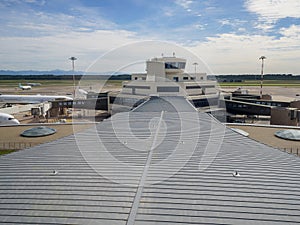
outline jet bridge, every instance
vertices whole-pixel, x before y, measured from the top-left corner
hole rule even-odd
[[[232,100],[224,100],[225,102],[227,112],[234,114],[249,115],[259,115],[270,116],[271,114],[271,110],[272,106],[268,105],[264,105],[248,102]]]

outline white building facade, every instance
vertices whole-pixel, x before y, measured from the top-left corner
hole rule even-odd
[[[216,85],[216,81],[208,81],[206,73],[185,73],[186,60],[182,58],[172,57],[163,57],[161,58],[154,58],[146,62],[146,69],[147,73],[141,74],[132,74],[132,80],[130,81],[123,82],[123,87],[122,94],[140,95],[175,96],[183,96],[206,95],[217,94]]]

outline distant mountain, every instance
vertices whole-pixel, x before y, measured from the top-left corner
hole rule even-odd
[[[29,70],[15,71],[9,70],[0,70],[0,75],[73,75],[73,71],[71,70],[69,71],[59,70],[43,71]],[[83,72],[81,71],[75,71],[75,74],[78,75],[83,74]]]
[[[68,71],[56,69],[57,70],[46,71],[28,70],[19,71],[7,70],[0,70],[0,75],[40,75],[73,75],[73,74],[77,75],[81,75],[85,74],[90,75],[116,75],[125,74],[127,73],[121,72],[101,72],[103,73],[89,72],[88,73],[81,71],[75,71],[74,74],[72,70],[68,70]]]

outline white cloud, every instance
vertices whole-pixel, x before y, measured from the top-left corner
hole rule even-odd
[[[243,30],[243,26],[247,23],[247,21],[238,19],[227,19],[223,18],[225,19],[219,19],[218,22],[220,25],[219,29],[220,28],[224,26],[229,26],[239,31],[242,31]]]
[[[262,29],[267,31],[271,29],[276,22],[280,19],[281,19],[289,17],[296,18],[300,18],[300,1],[296,0],[247,0],[244,6],[248,9],[247,10],[258,15],[259,17],[259,23],[256,28]]]
[[[232,23],[227,19],[222,19],[218,21],[222,26],[225,25],[229,25]]]
[[[187,10],[190,9],[190,5],[194,2],[191,0],[176,0],[176,4],[177,4]]]
[[[286,28],[281,28],[279,32],[280,33],[284,36],[289,37],[299,38],[300,40],[300,25],[296,26],[298,25],[291,25],[290,27]]]
[[[246,2],[246,6],[249,11],[257,14],[261,17],[267,20],[271,20],[272,21],[288,17],[300,18],[300,1],[296,0],[249,0],[247,1]]]
[[[259,21],[261,22],[257,22],[255,26],[255,28],[265,31],[270,31],[274,26],[274,24],[269,22],[265,22],[265,21],[263,22]]]
[[[46,1],[44,0],[24,0],[25,3],[33,3],[39,5],[45,5],[46,3]]]
[[[4,37],[0,38],[0,47],[1,51],[0,58],[2,69],[12,69],[16,70],[21,69],[35,69],[42,70],[46,69],[50,70],[59,68],[60,69],[69,69],[69,63],[67,59],[71,56],[75,55],[79,59],[77,63],[78,67],[78,70],[84,70],[98,57],[102,54],[118,46],[137,40],[134,33],[122,30],[113,30],[111,31],[99,30],[97,31],[85,33],[81,32],[68,32],[51,36],[35,37]]]
[[[24,6],[14,8],[10,6],[2,6],[4,7],[1,11],[3,19],[0,24],[0,31],[3,36],[16,36],[14,37],[23,36],[43,36],[54,35],[59,34],[63,32],[70,31],[68,32],[77,31],[99,30],[108,29],[113,30],[118,29],[116,24],[102,17],[97,11],[97,9],[86,7],[81,7],[77,6],[72,9],[74,14],[66,13],[54,13],[45,11],[40,11],[36,9]],[[34,3],[34,0],[28,0],[30,1]]]
[[[70,70],[69,56],[75,56],[78,58],[76,65],[76,70],[85,70],[95,60],[103,54],[115,48],[137,42],[143,40],[136,33],[125,31],[127,30],[113,30],[109,31],[101,30],[91,32],[68,32],[61,34],[52,36],[35,38],[30,37],[0,38],[0,59],[3,69],[37,69],[42,70],[63,69]],[[287,73],[300,74],[299,62],[300,58],[300,38],[299,40],[300,26],[293,26],[281,30],[282,37],[279,39],[272,37],[260,35],[252,35],[222,34],[216,37],[210,37],[204,42],[200,42],[195,46],[186,47],[202,59],[210,68],[207,72],[211,71],[215,74],[231,74],[248,73],[255,74],[259,73],[260,66],[258,58],[262,55],[267,56],[265,73]],[[101,71],[110,71],[115,68],[116,62],[121,65],[128,61],[146,60],[151,57],[160,56],[161,52],[167,55],[172,55],[172,50],[169,46],[162,44],[160,48],[152,48],[151,45],[136,44],[123,49],[122,54],[116,52],[110,60],[101,63]],[[175,50],[177,57],[182,56],[180,50]],[[139,68],[144,69],[144,64],[142,63]]]
[[[232,74],[247,73],[254,74],[259,73],[259,62],[258,58],[262,55],[267,56],[266,69],[266,73],[287,73],[300,74],[298,63],[300,59],[300,50],[299,27],[292,26],[288,29],[282,30],[282,34],[286,34],[278,40],[274,37],[259,35],[248,35],[226,34],[222,34],[217,37],[211,37],[205,42],[198,43],[197,46],[189,48],[194,52],[200,56],[215,74]]]

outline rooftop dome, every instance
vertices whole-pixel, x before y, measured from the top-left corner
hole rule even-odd
[[[274,135],[279,138],[290,140],[296,141],[300,141],[300,130],[278,130],[280,131],[276,131]]]
[[[28,137],[39,137],[51,135],[55,133],[56,133],[56,129],[48,127],[42,126],[38,126],[40,127],[34,127],[26,130],[21,133],[21,136]]]

